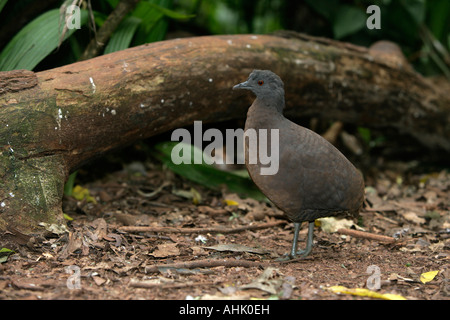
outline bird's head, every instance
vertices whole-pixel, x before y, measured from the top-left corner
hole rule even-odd
[[[248,80],[234,86],[233,89],[246,89],[251,91],[255,94],[258,99],[273,101],[276,101],[276,103],[281,104],[281,110],[284,106],[284,86],[283,82],[279,76],[269,70],[255,70],[250,73]]]

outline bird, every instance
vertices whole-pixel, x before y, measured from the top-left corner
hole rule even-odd
[[[239,89],[250,90],[257,97],[248,110],[245,124],[244,133],[253,128],[259,135],[262,129],[267,131],[267,135],[271,134],[272,130],[278,130],[278,138],[275,142],[277,149],[272,147],[274,140],[266,138],[267,150],[278,150],[278,171],[273,174],[261,174],[263,168],[268,166],[259,159],[252,162],[249,156],[249,139],[244,137],[245,164],[250,177],[256,185],[269,200],[285,213],[289,220],[294,223],[294,235],[290,254],[285,255],[285,260],[308,256],[313,248],[314,219],[344,214],[358,216],[364,201],[364,183],[363,176],[347,158],[334,146],[318,134],[311,130],[295,123],[284,117],[285,98],[284,83],[278,75],[269,70],[253,70],[246,81],[233,86],[233,90]],[[308,222],[308,232],[305,249],[297,251],[298,245],[298,236],[302,222]]]

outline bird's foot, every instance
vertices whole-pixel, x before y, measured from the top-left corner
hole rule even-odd
[[[292,259],[291,255],[289,254],[284,254],[284,255],[276,259],[275,261],[279,262],[288,261]]]
[[[306,250],[298,250],[293,256],[292,253],[287,253],[280,257],[275,260],[275,261],[280,262],[287,261],[299,258],[304,258],[308,256],[309,252]]]

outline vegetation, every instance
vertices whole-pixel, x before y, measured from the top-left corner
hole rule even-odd
[[[399,44],[406,55],[419,71],[426,75],[443,74],[450,78],[450,56],[448,52],[450,47],[450,2],[446,0],[313,0],[300,1],[268,0],[251,1],[247,0],[140,0],[136,5],[117,26],[102,52],[107,53],[150,42],[162,40],[171,35],[189,35],[255,33],[268,33],[282,29],[293,30],[319,36],[337,39],[367,46],[380,39],[391,40]],[[78,60],[92,38],[118,4],[120,0],[108,0],[60,1],[54,0],[40,1],[26,0],[16,1],[0,0],[0,19],[4,22],[0,29],[0,71],[24,68],[37,71],[71,63]],[[81,3],[80,29],[65,30],[60,8],[65,8],[73,3]],[[379,5],[381,12],[381,30],[370,30],[366,27],[367,7],[372,4]]]
[[[277,0],[145,0],[96,0],[64,1],[52,0],[40,1],[26,0],[16,1],[0,0],[0,21],[4,21],[0,28],[0,71],[23,69],[38,71],[65,65],[81,60],[92,39],[99,34],[109,17],[120,4],[128,5],[128,10],[120,18],[98,54],[105,54],[143,44],[181,36],[195,36],[211,34],[268,33],[283,29],[355,43],[359,45],[368,46],[378,40],[391,40],[399,44],[406,56],[418,71],[425,75],[443,75],[450,79],[450,2],[446,0],[314,0],[297,1]],[[369,15],[366,11],[367,7],[374,4],[381,8],[381,30],[370,30],[365,26]],[[64,14],[71,4],[79,5],[79,28],[67,29]],[[370,130],[359,127],[359,134],[369,147],[377,144],[382,138],[372,138]],[[195,168],[178,168],[178,173],[189,177]],[[66,186],[66,194],[71,194],[75,178],[74,174]],[[160,160],[170,167],[170,159],[161,155]],[[228,180],[235,181],[241,177],[231,176]],[[210,179],[203,179],[206,184],[210,183]],[[217,178],[222,178],[222,173],[217,173]],[[211,170],[201,166],[201,170]]]

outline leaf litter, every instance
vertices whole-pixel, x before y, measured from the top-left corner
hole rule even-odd
[[[136,173],[125,170],[116,171],[93,181],[82,182],[79,189],[92,198],[64,196],[64,213],[74,219],[67,222],[69,232],[61,233],[55,232],[43,241],[4,255],[0,261],[0,299],[283,299],[385,299],[389,297],[403,297],[407,299],[450,299],[450,174],[444,170],[436,173],[418,174],[401,170],[397,172],[379,171],[367,180],[367,202],[357,226],[366,232],[395,238],[392,244],[338,233],[331,221],[331,229],[326,231],[316,225],[314,249],[310,257],[287,263],[278,263],[274,260],[290,250],[293,229],[279,210],[263,199],[244,198],[225,188],[211,190],[177,175],[154,162],[149,161],[141,164],[144,169]],[[127,232],[122,230],[123,226],[142,226],[199,230],[203,228],[223,228],[240,230],[233,233],[210,232],[204,233]],[[367,283],[369,266],[377,266],[380,271],[380,290],[368,290]],[[74,273],[67,272],[66,267],[79,268],[81,289],[69,289],[68,282]],[[245,229],[254,224],[268,224],[272,227],[257,229]],[[301,229],[300,238],[302,243],[306,236],[306,228]],[[351,229],[355,227],[354,223],[343,226]],[[286,221],[281,224],[270,224],[278,221]]]

